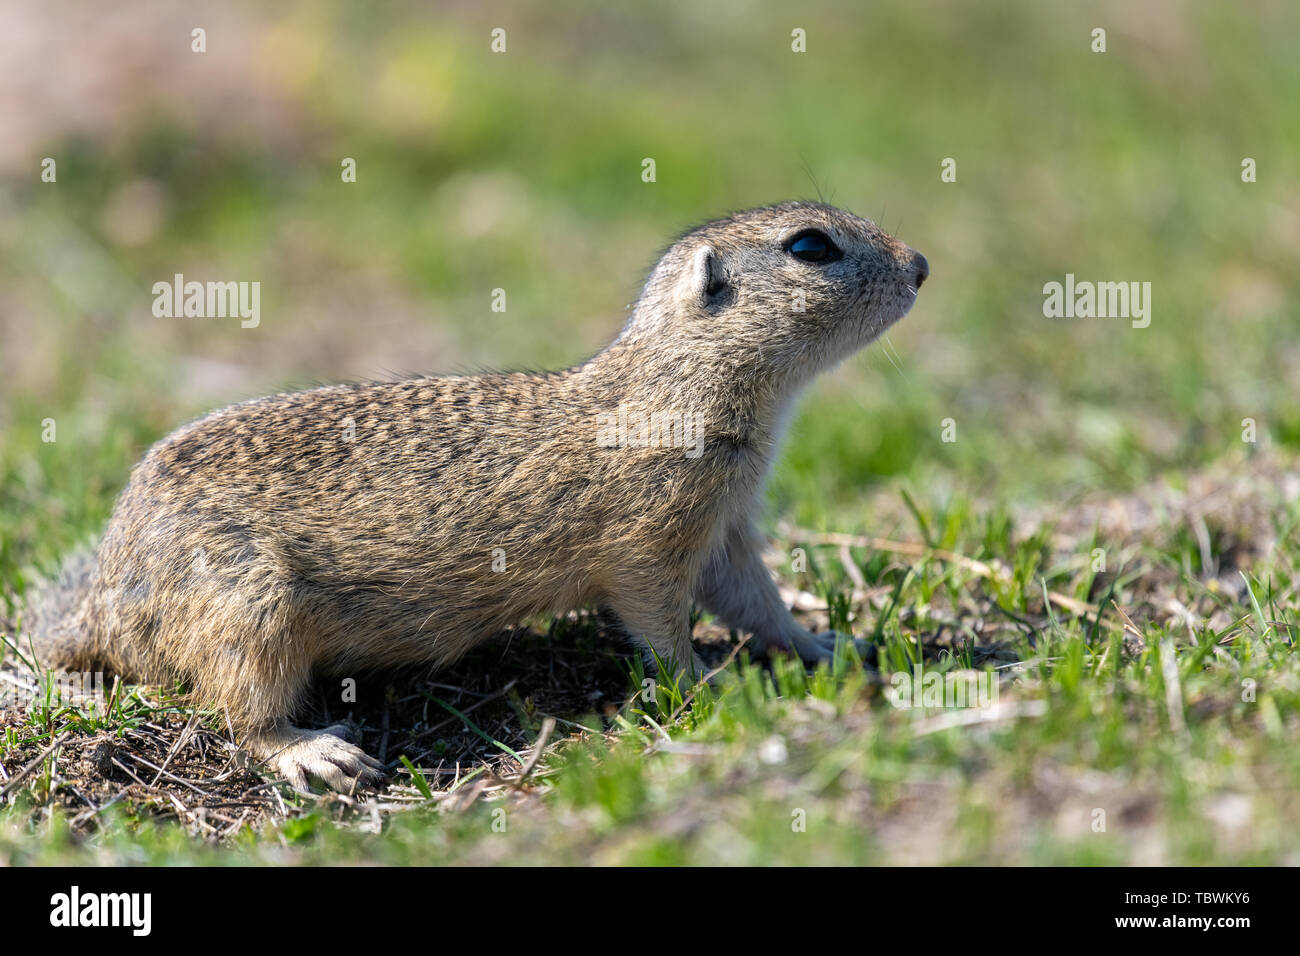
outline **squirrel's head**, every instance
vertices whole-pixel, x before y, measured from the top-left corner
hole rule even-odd
[[[804,377],[832,365],[862,348],[908,312],[930,270],[925,257],[863,218],[822,203],[792,202],[745,211],[701,226],[685,234],[665,252],[653,270],[620,340],[650,345],[667,336],[690,343],[693,349],[725,349],[735,361],[738,350],[753,351],[771,370]]]

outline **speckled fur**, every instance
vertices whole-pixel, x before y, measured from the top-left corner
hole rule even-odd
[[[452,662],[475,644],[528,617],[593,605],[613,612],[630,634],[683,667],[700,668],[690,645],[689,607],[692,599],[753,636],[756,650],[791,649],[812,660],[827,654],[827,643],[794,622],[762,563],[753,516],[793,400],[810,378],[866,345],[912,306],[923,259],[867,221],[822,204],[790,203],[745,212],[693,229],[667,250],[653,270],[623,331],[611,345],[581,366],[549,374],[497,374],[334,386],[256,399],[208,415],[159,441],[133,470],[92,561],[70,572],[45,612],[34,614],[36,646],[46,665],[81,670],[105,668],[134,679],[185,679],[197,700],[223,707],[252,749],[301,787],[314,775],[341,789],[375,780],[375,763],[340,738],[296,729],[287,723],[312,672],[345,675],[380,666]],[[598,447],[596,422],[621,404],[688,411],[703,423],[703,453],[691,458],[680,448]],[[808,227],[822,228],[846,253],[840,261],[821,266],[798,261],[783,248],[789,236]],[[806,312],[793,311],[795,289],[805,295]],[[492,570],[496,548],[503,550],[506,570]]]

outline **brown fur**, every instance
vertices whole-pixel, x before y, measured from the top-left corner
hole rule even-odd
[[[761,541],[752,520],[793,399],[813,375],[852,354],[907,312],[928,269],[923,258],[864,219],[821,204],[792,203],[744,212],[694,229],[667,250],[652,272],[626,326],[611,346],[580,366],[549,374],[498,374],[335,386],[257,399],[210,414],[157,442],[132,472],[92,561],[63,582],[64,603],[36,618],[37,646],[47,665],[80,670],[104,668],[140,680],[184,679],[198,700],[223,707],[254,750],[302,788],[312,774],[339,788],[375,779],[376,763],[331,731],[310,733],[287,724],[312,672],[346,675],[377,666],[452,662],[476,643],[528,617],[595,605],[613,612],[628,632],[681,669],[698,670],[688,621],[691,599],[753,636],[756,650],[789,649],[811,660],[827,655],[831,643],[796,624],[759,559]],[[702,424],[702,451],[694,458],[679,447],[600,447],[597,422],[620,407],[689,412]],[[839,262],[813,265],[794,258],[782,244],[808,226],[824,230],[845,252]],[[792,308],[801,289],[807,309]]]

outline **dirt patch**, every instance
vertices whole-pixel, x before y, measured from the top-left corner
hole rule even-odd
[[[590,616],[574,614],[560,620],[546,632],[523,628],[484,643],[450,669],[360,676],[344,702],[345,688],[337,681],[317,680],[296,720],[303,726],[324,726],[341,720],[356,728],[362,747],[385,763],[390,775],[384,788],[368,797],[367,811],[395,812],[426,800],[402,758],[415,766],[432,793],[462,808],[484,791],[518,779],[548,718],[556,720],[547,746],[587,734],[633,702],[635,653],[628,641]],[[156,819],[177,819],[196,835],[218,843],[247,825],[255,828],[269,818],[284,819],[312,806],[284,788],[240,750],[220,714],[196,714],[179,698],[150,688],[134,688],[110,730],[68,731],[53,740],[18,707],[0,708],[0,735],[10,730],[20,742],[0,759],[0,790],[44,796],[67,812],[75,832],[90,832],[104,809],[119,804]],[[724,663],[733,649],[726,630],[701,626],[698,638],[701,654],[712,667]],[[31,683],[31,676],[12,661],[0,666],[0,679],[11,692]],[[329,795],[341,815],[358,809],[357,800]],[[120,687],[108,692],[109,703],[128,691]]]

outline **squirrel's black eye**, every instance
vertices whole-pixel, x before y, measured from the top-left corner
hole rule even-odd
[[[787,250],[797,258],[803,261],[813,263],[822,263],[838,258],[840,254],[839,250],[827,236],[819,231],[809,230],[798,235],[787,244]]]

